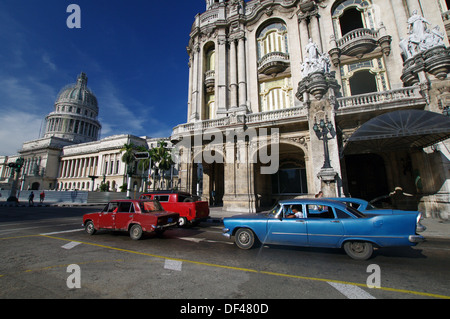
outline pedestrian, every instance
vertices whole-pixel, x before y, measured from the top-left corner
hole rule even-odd
[[[45,193],[43,190],[40,194],[40,203],[43,203],[45,198]]]
[[[32,190],[28,198],[29,202],[29,206],[34,206],[34,200],[33,202],[34,198],[34,194]]]

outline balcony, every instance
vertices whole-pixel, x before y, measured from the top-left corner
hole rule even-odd
[[[421,91],[421,87],[416,86],[386,91],[364,94],[336,99],[336,116],[341,117],[348,117],[353,124],[354,120],[353,114],[366,114],[369,112],[384,112],[407,108],[423,108],[426,103]],[[197,134],[209,129],[224,129],[236,126],[246,125],[250,127],[258,127],[282,125],[292,123],[307,122],[308,118],[308,110],[306,106],[301,106],[271,111],[240,115],[231,115],[222,118],[181,124],[174,128],[171,137],[172,141],[181,140],[183,135]]]
[[[205,72],[205,77],[204,81],[206,89],[207,92],[211,92],[214,91],[215,83],[215,70],[210,70]]]
[[[290,65],[289,54],[281,52],[270,52],[262,57],[258,62],[258,73],[268,75],[273,74],[280,73],[286,70]]]
[[[367,29],[363,28],[357,29],[347,33],[345,36],[340,39],[336,40],[332,37],[332,46],[334,42],[334,47],[329,52],[332,62],[336,67],[340,62],[340,57],[343,55],[353,57],[361,58],[366,54],[372,52],[379,47],[383,53],[387,56],[389,55],[391,50],[390,46],[391,40],[391,36],[385,34],[385,29],[384,26],[377,30]]]

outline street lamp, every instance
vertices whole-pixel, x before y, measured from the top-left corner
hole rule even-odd
[[[330,122],[326,116],[325,120],[323,119],[322,118],[318,124],[316,117],[314,120],[313,130],[315,131],[318,138],[323,140],[324,154],[324,163],[322,169],[327,169],[332,168],[330,162],[328,144],[328,133],[332,133],[333,131],[333,125],[331,121]]]
[[[446,106],[445,108],[444,106],[443,113],[441,113],[445,116],[450,117],[450,106]]]

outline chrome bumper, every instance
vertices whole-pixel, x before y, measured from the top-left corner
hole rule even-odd
[[[423,236],[419,235],[410,235],[409,238],[408,238],[411,243],[420,243],[425,241],[425,238]]]
[[[231,238],[231,234],[229,234],[230,229],[226,228],[223,228],[222,231],[223,231],[222,235],[229,239]]]

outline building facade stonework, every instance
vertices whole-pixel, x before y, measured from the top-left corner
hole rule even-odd
[[[419,0],[396,1],[380,0],[274,0],[230,1],[206,1],[206,11],[197,15],[192,26],[188,48],[189,62],[189,91],[186,123],[175,127],[171,138],[181,159],[180,178],[182,190],[196,192],[201,184],[203,197],[232,211],[256,212],[269,206],[280,198],[311,196],[321,191],[327,196],[349,196],[373,199],[400,189],[427,215],[448,218],[450,211],[450,196],[449,145],[450,127],[448,113],[450,82],[446,77],[449,71],[448,4],[442,0],[423,1]],[[277,156],[278,171],[266,175],[261,171],[271,163],[262,161],[258,153],[271,154],[272,150]]]

